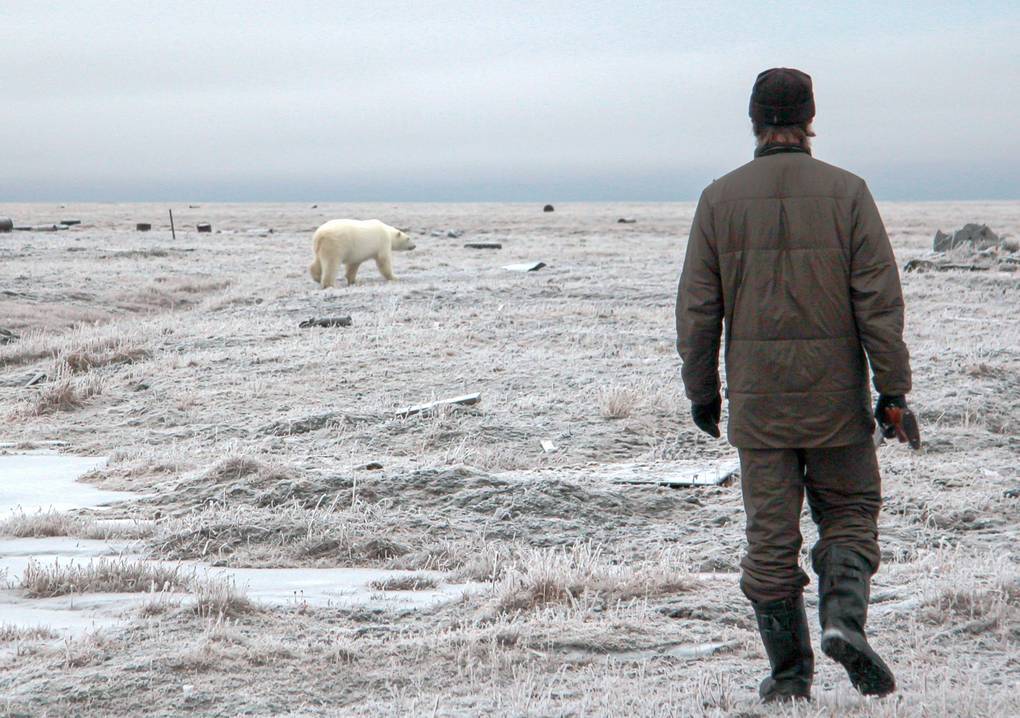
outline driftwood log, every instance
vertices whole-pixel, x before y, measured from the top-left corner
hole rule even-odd
[[[345,327],[353,325],[351,316],[341,316],[338,317],[310,318],[299,323],[299,328],[324,327],[322,328],[339,327]]]

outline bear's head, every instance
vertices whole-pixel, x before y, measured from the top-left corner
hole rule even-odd
[[[391,249],[398,251],[405,251],[415,249],[415,246],[408,235],[404,232],[396,229],[391,238]]]

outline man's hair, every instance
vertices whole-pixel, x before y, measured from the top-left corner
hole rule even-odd
[[[759,148],[771,144],[794,144],[799,145],[805,149],[810,149],[810,138],[815,136],[811,121],[793,125],[774,125],[753,123],[753,131]]]

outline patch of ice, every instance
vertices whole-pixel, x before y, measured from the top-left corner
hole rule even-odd
[[[345,608],[359,607],[376,608],[425,608],[458,599],[473,587],[466,585],[438,584],[435,589],[407,591],[381,591],[370,587],[373,582],[416,575],[429,577],[441,582],[443,573],[433,572],[356,568],[341,568],[233,569],[193,564],[200,574],[210,578],[232,581],[253,601],[270,605],[297,605],[304,604]]]
[[[131,549],[134,544],[65,537],[0,539],[0,586],[6,577],[6,583],[13,585],[17,583],[29,561],[34,560],[50,565],[56,563],[63,564],[87,561],[100,557],[121,556]],[[0,623],[7,619],[0,610]]]
[[[82,457],[59,455],[38,455],[12,455],[0,456],[0,518],[6,517],[11,512],[19,509],[27,513],[52,509],[58,511],[99,506],[118,501],[138,498],[135,493],[107,491],[76,481],[80,476],[105,465],[107,459],[103,457]]]
[[[0,539],[0,557],[16,557],[33,556],[40,559],[50,556],[64,558],[86,558],[123,553],[133,545],[129,542],[112,542],[104,540],[63,537],[43,537],[39,538],[10,538]]]
[[[90,631],[115,625],[123,619],[124,614],[135,609],[147,600],[152,600],[152,594],[124,593],[105,593],[61,596],[50,598],[27,599],[12,591],[0,591],[0,623],[25,628],[44,627],[65,636],[76,637]]]
[[[443,573],[359,568],[233,569],[186,561],[179,564],[184,574],[193,573],[196,577],[230,581],[254,602],[270,606],[307,605],[345,608],[402,609],[425,608],[456,600],[477,586],[441,584]],[[124,615],[153,599],[152,594],[83,594],[30,600],[14,589],[31,559],[48,564],[84,563],[109,557],[142,558],[131,553],[137,543],[57,537],[38,538],[0,539],[0,584],[7,588],[0,591],[0,623],[25,627],[45,626],[60,634],[73,636],[117,623]],[[137,498],[137,493],[104,491],[75,481],[81,475],[105,464],[106,459],[50,455],[0,456],[0,519],[13,511],[66,510]],[[436,579],[436,589],[411,591],[381,591],[370,587],[373,582],[410,576],[421,575]],[[192,596],[181,595],[182,604],[194,600]]]

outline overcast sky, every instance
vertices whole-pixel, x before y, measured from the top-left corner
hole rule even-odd
[[[714,178],[747,161],[753,151],[746,105],[757,72],[772,66],[795,66],[814,76],[817,109],[815,155],[864,176],[879,199],[1020,199],[1020,2],[661,2],[451,1],[225,2],[58,2],[2,0],[0,15],[0,201],[263,200],[691,200]]]

